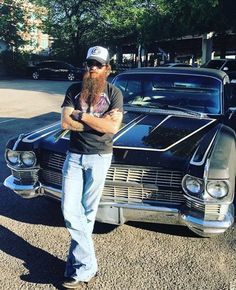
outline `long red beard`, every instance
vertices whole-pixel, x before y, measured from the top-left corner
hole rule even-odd
[[[104,91],[107,75],[105,71],[104,74],[99,74],[99,77],[95,77],[91,78],[90,75],[91,74],[87,71],[86,71],[83,78],[82,89],[80,96],[80,98],[81,104],[86,103],[93,106],[97,103],[100,98],[101,95]]]

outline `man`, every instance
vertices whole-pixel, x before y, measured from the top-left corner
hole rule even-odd
[[[77,288],[80,284],[89,282],[96,276],[98,268],[93,244],[92,235],[97,209],[104,185],[107,172],[111,164],[112,152],[112,139],[114,134],[119,130],[122,119],[123,98],[119,89],[107,82],[107,78],[110,72],[109,57],[108,50],[103,47],[97,46],[89,49],[87,54],[86,63],[86,71],[83,78],[83,82],[70,86],[66,93],[65,99],[62,105],[61,125],[63,129],[71,130],[69,148],[63,168],[62,201],[62,210],[64,217],[66,226],[71,236],[71,242],[65,272],[65,279],[63,286],[68,289],[72,289]]]

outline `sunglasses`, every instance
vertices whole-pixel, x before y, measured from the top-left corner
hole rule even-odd
[[[94,66],[95,66],[99,69],[100,69],[105,66],[106,66],[106,64],[102,64],[96,61],[87,61],[86,64],[89,69]]]

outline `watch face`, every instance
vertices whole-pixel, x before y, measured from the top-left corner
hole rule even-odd
[[[83,112],[79,112],[78,117],[79,120],[81,120],[83,115]]]

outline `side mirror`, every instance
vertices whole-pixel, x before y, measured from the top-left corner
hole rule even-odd
[[[231,117],[236,115],[236,107],[229,107],[228,109],[229,115],[229,119],[231,119]]]

